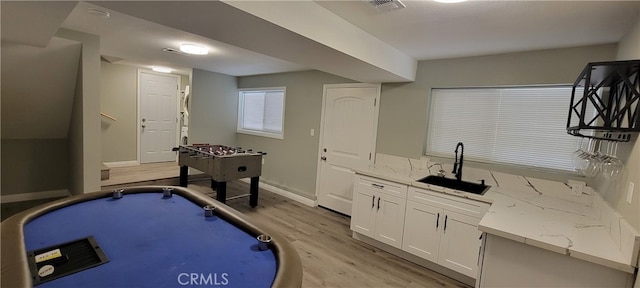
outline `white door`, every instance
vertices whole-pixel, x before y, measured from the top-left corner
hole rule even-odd
[[[140,152],[140,163],[146,163],[175,161],[177,154],[171,150],[177,145],[177,127],[179,79],[178,75],[165,75],[155,74],[150,72],[140,71],[139,76],[139,95],[140,107],[139,120]]]
[[[380,84],[357,84],[324,85],[324,88],[319,160],[316,193],[319,205],[347,215],[351,215],[354,173],[352,169],[359,168],[364,168],[373,161],[377,127],[378,103],[380,88]]]

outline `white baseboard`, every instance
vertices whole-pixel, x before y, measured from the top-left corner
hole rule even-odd
[[[25,193],[9,195],[0,195],[0,203],[8,203],[26,201],[44,199],[61,197],[72,196],[68,189],[64,189],[62,190],[56,190],[36,192],[29,193]]]
[[[317,201],[305,197],[294,193],[262,182],[258,185],[262,188],[271,192],[290,199],[305,205],[312,207],[317,207]],[[240,180],[244,182],[250,183],[250,179],[245,178]]]
[[[141,164],[136,160],[132,160],[130,161],[125,161],[107,162],[102,163],[104,164],[110,168],[119,167],[124,167],[137,166]]]

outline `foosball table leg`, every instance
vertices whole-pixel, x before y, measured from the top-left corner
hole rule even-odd
[[[180,166],[180,172],[179,181],[179,185],[182,187],[187,187],[188,185],[188,166],[184,165],[185,166]]]
[[[250,206],[255,208],[258,204],[258,193],[259,189],[258,185],[259,181],[259,177],[251,177],[250,184]]]
[[[217,200],[223,203],[226,203],[226,182],[216,182],[217,189],[216,190],[216,200]]]

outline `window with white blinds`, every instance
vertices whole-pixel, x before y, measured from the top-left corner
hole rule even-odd
[[[502,163],[572,171],[573,167],[571,155],[577,148],[578,138],[566,134],[566,124],[571,95],[573,87],[543,87],[485,88],[432,89],[426,148],[428,155],[449,157],[453,156],[456,144],[460,141],[464,143],[464,159],[493,163]]]
[[[283,139],[284,112],[285,94],[285,87],[279,87],[275,88],[245,89],[239,90],[239,100],[238,123],[237,132],[242,133],[268,137]]]

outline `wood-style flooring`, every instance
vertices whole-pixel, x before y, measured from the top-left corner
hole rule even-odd
[[[260,188],[259,205],[255,208],[250,208],[247,197],[227,201],[227,205],[245,214],[259,225],[267,226],[285,236],[298,251],[304,269],[303,287],[469,287],[464,284],[359,241],[352,239],[349,227],[350,217],[319,207],[310,207]],[[139,185],[177,185],[177,177],[165,176],[179,169],[176,163],[164,163],[111,169],[111,179],[102,182],[104,189],[128,186],[130,182]],[[210,187],[210,181],[206,178],[191,177],[188,188],[215,197],[215,192]],[[227,184],[228,196],[246,194],[250,186],[242,181],[232,181]],[[153,170],[158,170],[157,176],[148,177],[155,174]]]

